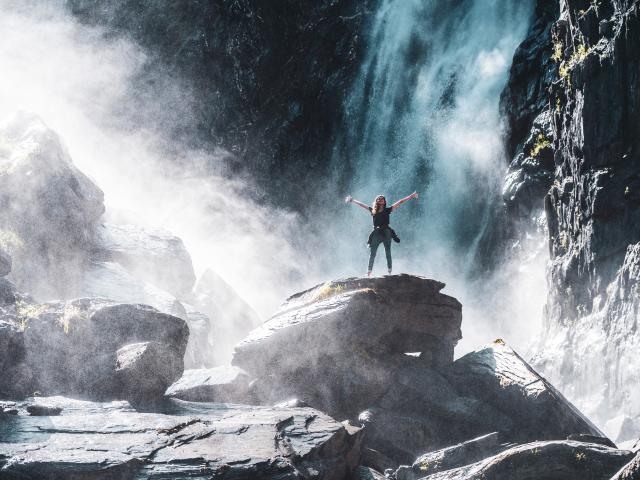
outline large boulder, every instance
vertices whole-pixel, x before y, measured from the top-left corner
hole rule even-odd
[[[100,403],[76,401],[60,397],[38,398],[38,404],[51,407],[64,407],[62,415],[53,417],[33,417],[24,415],[25,404],[16,404],[19,415],[13,416],[7,430],[7,422],[0,422],[0,477],[25,479],[70,478],[82,480],[126,478],[181,478],[235,480],[266,479],[297,480],[304,479],[327,480],[345,480],[357,465],[360,457],[360,429],[342,425],[324,414],[309,408],[273,408],[218,404],[194,404],[170,399],[162,412],[139,413],[133,410],[124,402]]]
[[[536,442],[515,446],[496,455],[472,464],[423,477],[423,480],[479,480],[483,479],[502,480],[559,480],[607,479],[632,458],[632,452],[613,448],[597,444],[585,443],[565,440],[559,441]]]
[[[495,429],[508,434],[510,440],[522,442],[537,440],[565,439],[572,434],[587,434],[602,437],[606,437],[596,426],[579,411],[552,385],[539,374],[512,349],[499,339],[494,343],[467,354],[442,371],[451,384],[461,393],[478,398],[498,409],[510,418],[512,427],[503,426]]]
[[[150,400],[157,398],[174,381],[182,375],[182,362],[189,335],[188,327],[182,319],[159,312],[151,307],[137,304],[119,304],[107,300],[86,298],[70,301],[61,301],[42,304],[16,304],[15,315],[23,331],[24,353],[24,363],[30,370],[32,377],[30,382],[25,381],[22,385],[23,394],[38,391],[43,394],[65,394],[96,398],[125,398],[138,399],[145,396]],[[140,342],[152,342],[144,348],[131,350],[123,347]],[[132,387],[137,380],[138,391]],[[172,362],[173,366],[167,370],[167,364]]]
[[[56,133],[51,130],[35,115],[21,112],[0,124],[0,141],[2,148],[0,155],[0,229],[4,246],[14,259],[13,277],[21,287],[39,296],[58,297],[65,294],[94,240],[96,226],[104,210],[102,191],[88,178],[74,166],[65,147]]]
[[[610,480],[640,480],[640,453],[636,453],[635,457],[627,464],[616,473]]]
[[[191,259],[181,239],[167,231],[159,229],[147,229],[134,225],[125,225],[103,224],[98,229],[97,241],[98,251],[94,253],[104,260],[120,263],[139,278],[169,292],[178,297],[190,292],[195,282],[195,276]]]
[[[453,349],[461,335],[461,306],[458,300],[438,292],[446,285],[437,281],[409,275],[396,275],[379,278],[351,278],[321,284],[290,297],[271,318],[236,346],[233,363],[257,376],[274,372],[295,370],[301,358],[309,361],[333,354],[339,355],[346,351],[430,352],[433,364],[445,364],[453,360]]]

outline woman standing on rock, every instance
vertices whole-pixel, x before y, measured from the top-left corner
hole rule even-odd
[[[384,196],[380,195],[376,197],[371,207],[359,201],[354,199],[349,195],[345,198],[345,203],[354,203],[369,211],[372,216],[374,228],[369,237],[368,244],[370,252],[367,275],[371,276],[375,256],[380,243],[384,245],[389,275],[392,271],[391,244],[391,240],[398,242],[400,241],[395,232],[389,225],[390,217],[390,213],[401,204],[413,198],[418,198],[418,193],[415,192],[410,195],[400,200],[388,207]]]

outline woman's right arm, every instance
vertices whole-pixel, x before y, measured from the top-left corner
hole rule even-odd
[[[354,203],[359,206],[363,208],[368,211],[369,211],[369,206],[359,201],[354,199],[349,195],[345,198],[345,202],[348,203]]]

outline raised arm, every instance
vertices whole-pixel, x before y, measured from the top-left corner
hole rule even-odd
[[[345,202],[348,203],[354,203],[359,206],[363,208],[368,211],[369,211],[369,206],[359,201],[354,199],[349,195],[345,198]]]
[[[412,194],[395,202],[392,206],[393,209],[397,208],[398,206],[407,201],[414,198],[418,199],[418,193],[414,191]]]

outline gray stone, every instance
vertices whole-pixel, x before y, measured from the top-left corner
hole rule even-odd
[[[168,388],[166,395],[172,398],[176,398],[188,401],[246,403],[249,387],[249,377],[241,368],[230,366],[222,366],[209,369],[197,369],[185,370],[181,378]],[[277,405],[278,408],[286,408],[286,405]]]
[[[148,306],[132,304],[119,304],[103,299],[79,299],[70,301],[28,305],[19,310],[24,326],[24,362],[32,371],[32,381],[24,384],[25,393],[36,391],[46,394],[71,394],[94,398],[125,398],[113,379],[118,358],[117,351],[127,345],[140,342],[157,342],[164,345],[161,350],[170,348],[174,350],[172,358],[183,359],[189,333],[187,325],[183,320],[160,312]],[[149,376],[157,375],[164,377],[163,369],[157,371],[147,371]],[[166,387],[181,374],[181,367],[176,377],[169,380]]]
[[[207,366],[225,364],[230,363],[234,345],[244,339],[251,330],[261,324],[261,319],[253,309],[223,278],[211,269],[207,269],[199,279],[192,294],[185,298],[194,310],[201,312],[209,318],[209,333],[207,337],[211,345],[209,362]],[[224,343],[218,340],[224,338]]]
[[[352,478],[355,480],[384,480],[385,476],[379,472],[372,468],[363,466],[358,466],[353,474]]]
[[[640,480],[640,453],[636,453],[635,457],[611,478],[611,480]]]
[[[97,237],[99,251],[94,254],[107,261],[114,261],[121,264],[137,277],[179,297],[190,292],[195,282],[195,278],[191,258],[181,239],[164,230],[156,229],[147,229],[134,225],[125,225],[103,224],[98,228]]]
[[[5,478],[39,479],[44,478],[72,478],[85,480],[100,478],[124,478],[147,479],[151,478],[240,479],[304,479],[332,480],[346,478],[357,465],[360,454],[360,434],[358,429],[344,426],[320,412],[306,408],[278,410],[274,408],[219,404],[191,403],[170,399],[161,412],[142,413],[132,410],[126,402],[96,403],[53,397],[37,399],[40,404],[64,407],[62,415],[57,417],[40,417],[18,416],[0,422],[0,477]]]
[[[13,257],[12,277],[21,288],[31,292],[38,297],[59,298],[75,288],[76,276],[93,244],[97,224],[104,211],[103,192],[86,176],[74,166],[66,149],[57,134],[51,130],[35,115],[20,111],[0,125],[0,136],[5,154],[0,159],[0,202],[3,206],[0,216],[0,228],[3,234],[3,246]]]
[[[499,341],[470,353],[457,360],[448,368],[442,372],[453,386],[462,393],[479,399],[499,410],[509,417],[512,423],[511,427],[495,429],[507,434],[508,441],[526,442],[534,440],[563,439],[572,434],[587,434],[602,437],[607,437],[600,430],[571,404],[563,395],[541,376],[514,351],[502,342]]]
[[[117,351],[117,359],[114,377],[117,383],[113,391],[120,391],[123,398],[138,402],[154,401],[161,397],[170,385],[179,378],[183,371],[183,359],[178,350],[166,344],[157,342],[144,342],[124,346]]]
[[[49,406],[43,405],[36,404],[32,405],[27,405],[26,409],[30,416],[57,416],[61,414],[63,408],[58,406]]]
[[[446,285],[436,281],[408,275],[397,275],[380,278],[353,278],[321,284],[290,297],[271,318],[236,346],[233,363],[243,368],[256,377],[276,371],[290,371],[296,369],[301,358],[309,361],[320,360],[323,356],[361,350],[404,353],[408,352],[437,351],[437,363],[444,364],[453,360],[453,348],[461,336],[461,304],[454,298],[438,293]]]
[[[570,441],[547,441],[545,442],[535,442],[516,446],[487,459],[462,467],[433,474],[422,478],[430,480],[479,480],[483,479],[502,480],[581,480],[585,478],[600,479],[609,478],[634,455],[628,451],[614,449],[600,445]]]

